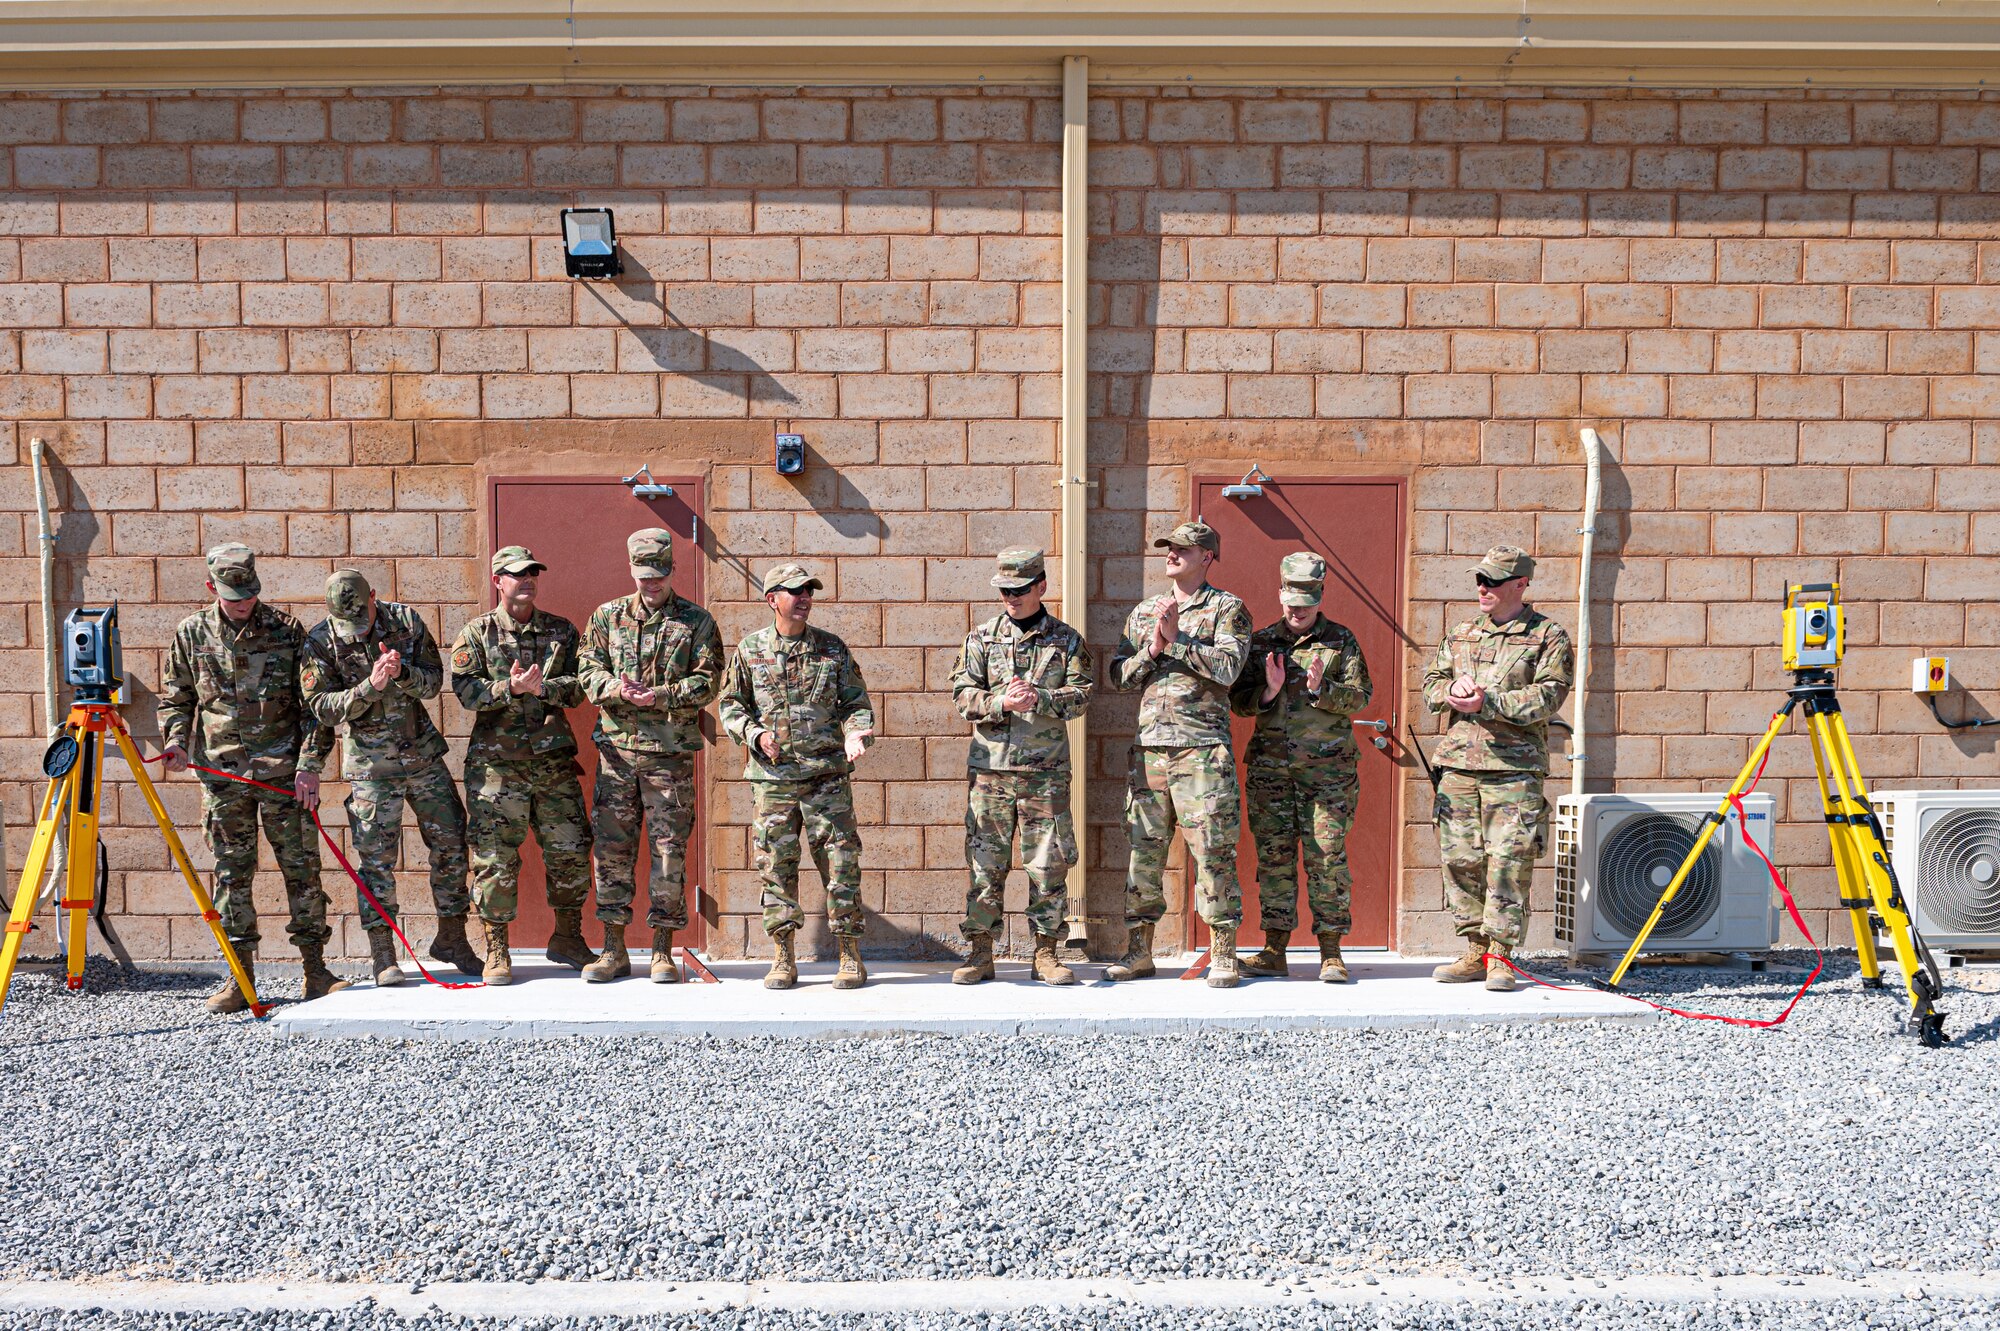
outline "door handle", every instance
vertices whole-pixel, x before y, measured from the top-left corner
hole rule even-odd
[[[1351,719],[1351,725],[1358,727],[1369,727],[1381,732],[1386,732],[1389,728],[1391,722],[1384,720]]]

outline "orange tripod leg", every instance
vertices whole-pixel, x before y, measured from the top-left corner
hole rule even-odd
[[[70,785],[68,841],[67,888],[58,908],[66,913],[66,947],[67,988],[80,990],[87,954],[88,918],[94,902],[98,862],[99,826],[101,814],[103,730],[78,708],[72,711],[72,729],[81,747]]]
[[[4,1010],[5,998],[31,925],[41,881],[69,804],[68,786],[75,776],[73,770],[51,781],[44,797],[35,833],[17,885],[12,908],[0,946],[0,1010]]]

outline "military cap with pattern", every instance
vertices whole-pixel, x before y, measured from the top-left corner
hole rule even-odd
[[[1525,551],[1516,546],[1504,545],[1491,548],[1472,570],[1476,575],[1482,575],[1493,581],[1504,581],[1516,578],[1531,578],[1536,565],[1535,560]]]
[[[366,621],[371,590],[369,583],[360,571],[350,568],[341,568],[333,571],[327,582],[326,599],[329,615],[338,627],[345,631],[358,631]]]
[[[1219,533],[1201,521],[1179,523],[1166,537],[1158,539],[1153,543],[1155,548],[1173,547],[1192,548],[1202,548],[1219,555],[1220,545]]]
[[[1322,598],[1326,561],[1313,552],[1296,552],[1285,557],[1280,563],[1281,590],[1279,599],[1282,605],[1293,607],[1303,607],[1317,604]]]
[[[207,550],[205,557],[210,581],[214,583],[217,594],[221,599],[235,601],[251,599],[261,594],[261,584],[255,568],[254,553],[248,546],[240,543],[225,543]]]
[[[804,588],[822,589],[824,584],[801,565],[789,564],[776,567],[766,572],[762,579],[762,593],[767,594],[778,589],[797,590]]]
[[[1023,588],[1046,575],[1044,552],[1037,549],[1020,548],[1002,551],[996,559],[996,573],[990,580],[992,586],[1006,590]]]
[[[495,552],[491,562],[492,574],[504,574],[519,575],[524,573],[545,571],[548,566],[536,559],[529,548],[519,545],[508,545]]]
[[[627,540],[628,560],[634,577],[669,577],[673,568],[673,539],[670,530],[654,527],[634,532]]]

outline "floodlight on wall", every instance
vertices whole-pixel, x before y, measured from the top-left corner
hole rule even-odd
[[[616,277],[623,273],[623,264],[618,254],[613,215],[609,208],[572,207],[561,209],[561,216],[566,272],[569,277],[586,279]]]

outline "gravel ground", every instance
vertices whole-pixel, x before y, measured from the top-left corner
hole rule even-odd
[[[1806,1307],[1767,1302],[1698,1304],[1602,1303],[1582,1301],[1526,1307],[1485,1304],[1405,1304],[1383,1309],[1319,1308],[1257,1312],[1252,1323],[1262,1331],[1401,1331],[1418,1328],[1454,1328],[1463,1331],[1573,1331],[1580,1327],[1626,1331],[1988,1331],[1995,1324],[1991,1306],[1968,1302],[1865,1306],[1831,1312],[1823,1305]],[[504,1322],[507,1331],[879,1331],[1208,1331],[1236,1331],[1247,1324],[1242,1315],[1228,1310],[1168,1315],[1149,1309],[1113,1308],[1070,1313],[1032,1310],[1017,1315],[965,1317],[921,1313],[898,1317],[783,1314],[759,1310],[731,1310],[706,1315],[574,1320],[523,1318]],[[406,1319],[384,1312],[227,1314],[208,1316],[164,1314],[112,1314],[90,1311],[28,1316],[18,1331],[191,1331],[251,1327],[276,1331],[466,1331],[475,1324],[449,1314]]]
[[[1524,1276],[2000,1270],[1991,1144],[2000,1137],[2000,995],[1993,971],[1953,973],[1946,1050],[1927,1051],[1899,1031],[1900,996],[1863,991],[1838,959],[1786,1028],[1765,1032],[1692,1022],[1550,1024],[1450,1032],[1223,1034],[1169,1038],[919,1037],[849,1041],[512,1040],[482,1044],[289,1041],[200,1011],[208,977],[134,976],[94,961],[90,992],[66,995],[44,974],[17,978],[0,1031],[8,1137],[0,1212],[0,1279],[101,1276],[195,1280],[814,1279],[1127,1276],[1264,1278],[1363,1271]],[[1647,969],[1649,991],[1736,1013],[1775,1013],[1799,975]],[[1806,1311],[1677,1307],[1660,1326],[1807,1326]],[[361,1328],[402,1323],[274,1313],[245,1325]],[[759,1309],[715,1326],[849,1325]],[[32,1326],[197,1326],[197,1320],[84,1321],[52,1314]],[[1377,1313],[1325,1310],[1295,1325],[1380,1325]],[[1906,1309],[1863,1307],[1847,1325],[1905,1326]],[[1575,1325],[1556,1311],[1513,1309],[1507,1325]],[[1924,1325],[1951,1325],[1948,1309],[1925,1304]],[[1606,1327],[1644,1320],[1629,1302]]]

